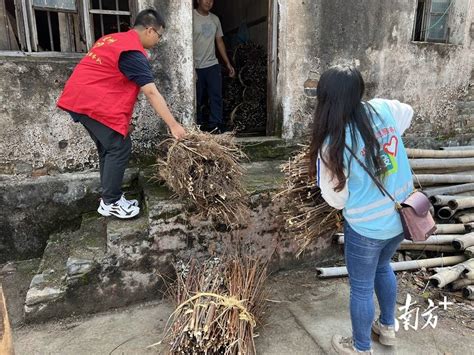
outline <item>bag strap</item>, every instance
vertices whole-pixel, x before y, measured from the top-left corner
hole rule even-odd
[[[346,144],[345,145],[345,146],[363,169],[366,171],[369,176],[373,181],[381,192],[383,196],[387,196],[398,206],[399,204],[391,194],[387,191],[383,185],[370,171],[367,167],[357,156],[350,147]]]

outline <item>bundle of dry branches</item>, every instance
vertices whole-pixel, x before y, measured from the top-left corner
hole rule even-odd
[[[281,194],[285,199],[285,215],[287,228],[290,233],[294,233],[295,237],[299,243],[300,248],[298,254],[299,256],[311,242],[320,236],[327,233],[336,232],[340,225],[341,217],[339,212],[327,204],[322,197],[320,189],[317,187],[316,180],[309,177],[310,158],[309,157],[309,148],[305,145],[302,150],[286,164],[282,165],[282,170],[285,174],[286,188]]]
[[[167,330],[165,340],[169,345],[169,354],[255,354],[254,329],[264,310],[264,283],[267,273],[267,262],[260,258],[252,258],[248,256],[228,257],[224,260],[214,258],[200,265],[195,259],[186,265],[182,263],[176,267],[177,275],[177,281],[170,290],[177,307],[171,318],[172,322]]]
[[[214,135],[196,130],[191,130],[184,140],[167,139],[160,144],[163,153],[157,160],[156,178],[163,180],[175,192],[178,197],[191,202],[196,207],[203,218],[210,218],[216,222],[227,224],[231,226],[243,223],[250,212],[247,203],[247,193],[243,184],[243,169],[239,162],[245,156],[241,149],[236,145],[233,134],[228,133],[219,135]]]

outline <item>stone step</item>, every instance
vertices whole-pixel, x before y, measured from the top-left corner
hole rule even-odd
[[[56,316],[59,308],[57,304],[67,302],[66,296],[68,291],[90,281],[91,276],[99,270],[101,261],[106,252],[106,219],[97,217],[96,213],[84,215],[79,231],[63,232],[52,235],[49,240],[36,275],[33,278],[26,296],[25,307],[25,317],[27,321],[48,318]]]
[[[39,270],[32,282],[27,297],[25,310],[29,321],[43,321],[50,318],[82,313],[92,313],[157,298],[166,288],[166,283],[173,279],[173,263],[179,260],[189,260],[192,256],[201,260],[226,251],[227,246],[232,245],[234,238],[242,238],[260,253],[271,256],[275,249],[271,271],[294,264],[296,247],[293,237],[284,238],[283,224],[279,214],[281,209],[280,201],[274,202],[270,193],[280,190],[283,182],[283,175],[280,171],[281,160],[250,162],[243,165],[246,170],[245,183],[250,195],[251,212],[244,224],[231,233],[224,222],[205,220],[198,216],[199,211],[187,209],[185,203],[174,198],[168,189],[152,179],[153,169],[140,170],[138,183],[142,191],[142,210],[139,217],[128,221],[98,218],[94,221],[85,218],[79,231],[55,235],[50,239]],[[311,258],[331,244],[319,243],[305,255]]]
[[[279,190],[284,182],[284,176],[281,170],[281,165],[287,161],[285,160],[275,160],[271,161],[262,161],[242,164],[246,171],[244,178],[247,190],[252,194]]]
[[[297,144],[294,142],[282,139],[283,138],[268,136],[264,136],[262,137],[240,137],[236,138],[237,143],[240,144],[251,162],[270,160],[284,160],[291,156],[298,148]]]

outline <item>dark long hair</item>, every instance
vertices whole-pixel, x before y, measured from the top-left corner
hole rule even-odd
[[[373,108],[367,103],[362,102],[365,86],[362,76],[356,68],[349,66],[334,66],[323,73],[317,86],[317,97],[318,101],[314,116],[310,154],[310,173],[313,178],[316,173],[316,159],[324,145],[324,154],[321,154],[321,158],[332,174],[332,179],[336,178],[338,183],[334,191],[341,191],[345,185],[346,177],[344,173],[344,154],[346,138],[346,128],[349,127],[352,140],[352,150],[356,153],[358,145],[356,132],[360,132],[365,148],[365,162],[367,166],[374,174],[382,169],[379,157],[380,145],[376,137],[373,127],[373,121],[377,115]]]

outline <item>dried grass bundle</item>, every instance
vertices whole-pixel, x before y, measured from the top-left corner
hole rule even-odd
[[[321,195],[321,190],[317,187],[316,180],[309,177],[310,158],[309,157],[309,147],[304,146],[298,154],[281,167],[285,175],[286,187],[284,191],[279,194],[285,198],[285,212],[286,224],[288,231],[294,234],[300,246],[298,253],[299,256],[311,242],[320,236],[327,233],[336,232],[340,225],[342,219],[340,213],[325,202]]]
[[[239,162],[245,155],[235,142],[234,135],[229,133],[218,135],[214,135],[196,130],[191,130],[184,140],[167,139],[160,144],[164,154],[157,159],[156,178],[163,180],[175,192],[178,197],[189,201],[196,206],[202,218],[212,218],[215,222],[224,223],[230,226],[241,224],[249,214],[249,208],[247,204],[247,194],[242,179],[244,171]]]
[[[254,259],[248,256],[228,257],[224,260],[214,258],[200,265],[195,259],[187,265],[181,264],[176,268],[177,274],[177,281],[170,290],[177,307],[171,318],[172,323],[167,330],[165,340],[169,345],[169,354],[223,354],[227,355],[240,354],[255,354],[254,329],[261,318],[264,310],[264,284],[267,274],[267,263],[259,258]]]

